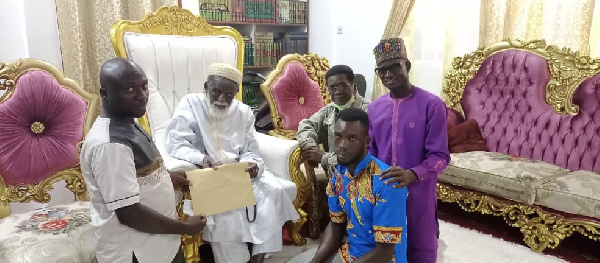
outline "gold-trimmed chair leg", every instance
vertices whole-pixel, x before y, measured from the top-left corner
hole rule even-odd
[[[294,201],[294,206],[299,214],[300,218],[297,222],[293,223],[288,222],[288,228],[290,231],[291,238],[295,245],[303,245],[307,243],[307,239],[301,236],[301,228],[307,221],[308,216],[303,207],[311,196],[312,186],[310,172],[307,171],[308,175],[306,177],[299,167],[304,163],[304,159],[301,154],[301,150],[298,146],[292,153],[289,161],[290,177],[297,187],[297,195]],[[313,172],[313,178],[314,176],[314,170]]]
[[[307,221],[307,215],[306,213],[303,209],[299,208],[297,210],[299,214],[300,218],[297,222],[293,222],[289,221],[286,224],[290,234],[293,244],[297,246],[301,246],[307,244],[307,239],[302,237],[301,232],[301,230],[303,226]]]

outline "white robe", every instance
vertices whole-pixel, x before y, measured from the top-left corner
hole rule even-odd
[[[214,118],[209,104],[203,93],[189,94],[182,98],[169,124],[165,146],[169,156],[202,166],[205,155],[209,155],[215,162],[225,163],[230,162],[252,162],[257,164],[259,168],[258,177],[252,180],[253,191],[257,202],[257,212],[256,219],[252,224],[247,220],[246,209],[240,209],[207,217],[208,222],[203,235],[203,239],[210,242],[249,242],[255,244],[261,244],[280,232],[284,223],[289,220],[298,220],[299,216],[293,205],[293,201],[284,193],[282,184],[291,183],[279,179],[266,170],[262,159],[258,154],[258,145],[254,123],[254,116],[249,106],[234,100],[224,116]],[[253,207],[248,207],[249,218],[252,219],[254,214]]]

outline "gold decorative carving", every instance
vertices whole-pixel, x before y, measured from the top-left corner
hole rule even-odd
[[[33,123],[32,122],[30,129],[34,134],[41,134],[45,129],[45,127],[43,123],[37,121]]]
[[[203,244],[201,234],[195,234],[191,235],[182,235],[181,239],[183,244],[181,245],[185,260],[186,263],[195,263],[200,262],[201,258],[200,259],[199,246]],[[183,222],[187,221],[189,216],[183,213],[183,208],[184,200],[191,200],[191,196],[189,191],[182,191],[183,195],[181,199],[176,208],[178,215],[178,219]],[[180,188],[175,190],[181,190]]]
[[[40,203],[47,203],[52,199],[49,193],[53,188],[53,184],[61,180],[65,180],[67,185],[66,187],[75,194],[75,199],[78,201],[85,201],[89,200],[86,185],[83,178],[78,164],[76,167],[70,168],[56,173],[35,185],[6,186],[6,196],[9,202],[15,202],[26,203],[32,201]]]
[[[280,59],[275,70],[268,75],[267,79],[261,86],[261,90],[266,99],[270,109],[274,130],[269,132],[272,135],[291,139],[295,139],[296,130],[286,130],[284,124],[283,118],[278,110],[277,104],[272,93],[271,88],[283,74],[288,63],[296,62],[301,64],[305,68],[308,75],[313,81],[317,82],[320,88],[325,104],[331,102],[331,99],[327,89],[325,76],[327,71],[329,70],[329,62],[327,58],[321,57],[313,53],[310,53],[305,55],[293,54],[289,54]],[[301,104],[304,102],[304,98],[299,98],[303,101],[298,100]]]
[[[33,59],[22,59],[0,64],[0,89],[8,90],[0,99],[0,103],[9,99],[17,87],[18,80],[22,75],[31,70],[43,70],[56,79],[60,85],[81,97],[87,104],[86,113],[83,130],[84,134],[82,141],[78,143],[77,148],[79,153],[83,139],[93,124],[100,111],[100,99],[98,95],[89,93],[82,88],[74,81],[65,77],[56,67],[44,61]],[[28,202],[33,201],[43,203],[48,203],[51,199],[49,191],[53,189],[53,184],[58,181],[63,180],[66,182],[66,187],[75,194],[75,199],[79,201],[84,201],[88,200],[87,188],[82,176],[79,165],[57,172],[37,184],[33,185],[6,186],[0,174],[0,217],[8,215],[9,211],[8,206],[10,202]],[[43,132],[43,124],[38,125],[34,123],[31,128],[33,132]]]
[[[511,39],[492,44],[488,47],[481,47],[475,52],[459,57],[453,58],[452,67],[445,76],[442,92],[447,105],[463,113],[462,109],[460,105],[460,100],[467,82],[473,78],[486,58],[498,52],[509,50],[520,50],[530,52],[540,56],[547,60],[551,78],[547,84],[546,89],[546,101],[557,113],[565,115],[576,115],[579,110],[577,105],[572,104],[572,99],[575,92],[583,80],[592,76],[600,73],[600,59],[593,59],[587,56],[580,55],[579,52],[574,52],[567,48],[560,48],[552,45],[548,46],[544,40],[522,41],[524,40],[509,40]]]
[[[289,161],[290,177],[297,187],[297,195],[294,201],[294,206],[300,215],[300,219],[295,223],[288,225],[293,242],[297,245],[303,245],[307,243],[307,240],[300,235],[300,231],[302,227],[307,221],[307,213],[302,208],[309,198],[311,196],[312,190],[311,180],[303,174],[300,167],[305,161],[301,153],[301,148],[297,147],[292,153]]]
[[[568,48],[560,48],[556,46],[548,46],[546,49],[550,55],[547,58],[552,78],[547,85],[546,94],[546,102],[553,107],[554,111],[562,114],[571,115],[576,115],[579,111],[579,107],[571,102],[575,92],[579,86],[585,79],[600,73],[600,59],[580,55],[579,52],[575,52]]]
[[[486,214],[503,217],[508,225],[519,228],[524,236],[524,241],[533,251],[541,253],[547,248],[555,249],[562,240],[577,232],[595,241],[600,241],[600,220],[588,219],[570,219],[560,215],[545,211],[538,207],[521,204],[485,195],[478,192],[457,189],[447,184],[442,183],[438,183],[437,188],[437,196],[439,200],[449,203],[456,203],[464,210],[468,212],[478,212],[482,214]]]
[[[236,29],[226,26],[214,26],[209,24],[202,18],[194,15],[188,10],[175,6],[169,7],[162,7],[153,13],[148,14],[139,21],[120,20],[114,23],[111,28],[110,33],[111,42],[117,56],[123,58],[127,58],[127,52],[125,46],[124,37],[127,32],[147,34],[170,35],[197,36],[228,36],[234,39],[237,44],[237,51],[236,68],[243,73],[244,44],[242,36]],[[238,92],[236,96],[238,100],[242,101],[242,92]]]
[[[0,98],[0,103],[4,101],[11,96],[14,90],[15,80],[14,82],[14,77],[18,71],[20,67],[20,60],[8,64],[4,63],[0,63],[0,90],[5,90],[5,92]]]

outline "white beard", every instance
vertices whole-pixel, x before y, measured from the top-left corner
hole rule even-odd
[[[205,101],[208,105],[209,115],[214,118],[218,120],[223,119],[229,116],[232,112],[232,107],[233,102],[226,107],[228,108],[222,109],[218,108],[213,104],[215,103],[211,103],[209,97],[208,99],[208,94],[204,94],[204,99]]]
[[[225,119],[226,117],[230,116],[233,111],[232,103],[227,106],[227,108],[223,109],[218,108],[212,103],[208,97],[208,94],[204,94],[204,99],[208,106],[208,113],[213,119],[214,130],[211,134],[215,143],[215,151],[216,156],[211,156],[216,162],[222,164],[234,162],[237,156],[235,154],[227,152],[221,149],[220,144],[224,143],[220,135],[220,130],[222,126],[221,120]]]

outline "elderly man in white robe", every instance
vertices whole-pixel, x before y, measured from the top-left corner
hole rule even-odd
[[[206,93],[189,94],[182,98],[173,116],[167,132],[166,149],[170,156],[204,167],[216,168],[219,164],[235,162],[248,162],[247,172],[251,178],[253,189],[257,204],[253,207],[226,212],[208,217],[208,222],[202,238],[210,243],[217,263],[240,263],[245,262],[258,263],[264,261],[265,254],[282,251],[282,227],[286,221],[299,219],[292,200],[286,195],[282,184],[293,183],[280,180],[267,171],[261,158],[258,154],[258,146],[254,124],[255,119],[250,107],[234,99],[243,75],[235,68],[226,64],[217,63],[209,66],[207,80],[204,85]]]

